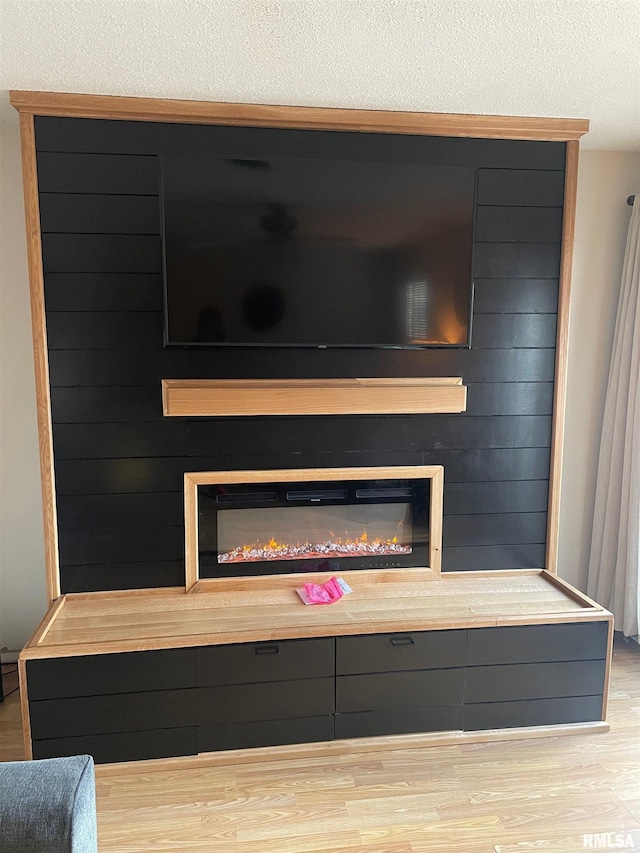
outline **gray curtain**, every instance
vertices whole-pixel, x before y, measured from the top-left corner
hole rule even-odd
[[[640,197],[636,196],[629,226],[606,399],[598,469],[594,518],[587,591],[590,596],[614,613],[616,630],[621,630],[626,637],[639,635],[640,487]]]

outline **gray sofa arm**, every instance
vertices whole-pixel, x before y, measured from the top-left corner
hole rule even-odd
[[[94,763],[89,755],[24,762],[0,763],[0,850],[4,853],[97,853],[97,840]]]

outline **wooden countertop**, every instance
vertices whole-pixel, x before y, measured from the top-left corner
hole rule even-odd
[[[438,580],[427,582],[393,581],[360,585],[351,579],[354,592],[330,606],[303,606],[294,589],[304,580],[260,579],[253,589],[246,589],[247,583],[221,583],[211,591],[211,584],[196,590],[198,594],[158,591],[65,595],[58,598],[20,656],[23,660],[44,658],[308,637],[574,621],[608,618],[608,611],[545,570],[446,573]]]

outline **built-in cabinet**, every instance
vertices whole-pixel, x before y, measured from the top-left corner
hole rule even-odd
[[[26,752],[36,758],[86,752],[103,762],[164,757],[250,747],[424,732],[470,733],[504,728],[589,723],[604,729],[612,615],[555,578],[566,367],[569,287],[579,138],[589,126],[582,120],[450,116],[177,102],[41,93],[11,93],[21,121],[48,587],[52,608],[20,658]],[[165,346],[161,204],[162,157],[220,155],[242,161],[305,152],[305,156],[384,160],[391,144],[404,160],[475,171],[472,338],[470,348],[378,349],[197,348]],[[207,611],[192,573],[184,574],[195,542],[185,538],[185,473],[198,472],[416,465],[444,466],[441,596],[415,586],[408,593],[388,571],[355,589],[354,606],[337,604],[323,623],[293,598],[299,575],[266,592],[278,605],[244,606],[262,599],[260,582],[216,587],[223,597]],[[350,380],[356,377],[381,380],[459,377],[466,403],[434,412],[428,407],[323,415],[212,417],[210,408],[163,408],[163,390],[211,381]],[[460,576],[470,577],[465,593],[458,590]]]
[[[27,677],[34,758],[89,752],[100,762],[184,755],[230,749],[432,731],[467,731],[601,720],[602,713],[608,638],[608,621],[329,637],[28,661]]]

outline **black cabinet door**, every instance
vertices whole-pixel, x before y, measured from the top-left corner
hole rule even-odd
[[[334,740],[334,717],[330,714],[325,715],[281,720],[269,720],[221,725],[203,726],[199,727],[199,750],[203,752],[232,749],[237,749]]]
[[[471,666],[478,665],[562,661],[605,660],[607,652],[608,623],[604,621],[592,622],[511,626],[492,628],[469,629],[467,664]]]
[[[96,763],[107,763],[172,757],[197,754],[198,749],[197,727],[91,735],[33,741],[33,758],[38,759],[84,754],[92,755]]]
[[[335,664],[335,638],[317,638],[215,646],[197,648],[197,680],[199,686],[209,686],[292,680],[310,678],[333,677]]]
[[[196,687],[196,649],[167,649],[163,650],[82,656],[27,661],[28,692],[30,701],[36,700],[175,689]]]
[[[514,727],[553,725],[596,721],[601,719],[603,696],[591,696],[567,697],[509,702],[495,702],[464,705],[464,730],[468,731]]]
[[[196,713],[195,690],[172,690],[60,699],[42,700],[29,703],[32,736],[34,740],[98,734],[132,732],[159,729],[186,727],[196,725]]]
[[[335,720],[335,738],[351,738],[438,731],[462,730],[463,726],[463,705],[448,705],[439,707],[425,708],[405,708],[389,710],[337,714]]]
[[[382,710],[439,706],[462,703],[465,668],[458,669],[424,670],[364,675],[339,676],[336,681],[336,710],[340,712]]]
[[[199,725],[217,725],[233,723],[306,717],[330,714],[334,712],[334,678],[320,678],[264,683],[229,685],[201,688],[197,691],[198,719]]]
[[[465,660],[467,630],[419,632],[401,632],[358,636],[338,637],[336,641],[336,669],[338,676],[343,675],[428,669],[464,666]]]
[[[601,695],[604,689],[605,661],[577,661],[536,664],[514,664],[467,668],[464,703],[493,702],[577,696]]]

